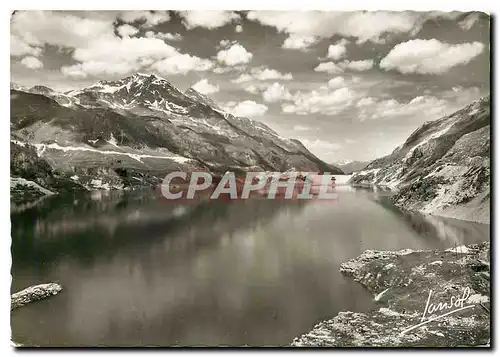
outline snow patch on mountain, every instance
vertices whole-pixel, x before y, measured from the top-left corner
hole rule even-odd
[[[101,150],[90,147],[76,146],[61,146],[56,143],[47,144],[39,143],[34,143],[33,146],[36,147],[38,156],[41,157],[43,156],[47,149],[59,150],[64,152],[79,151],[84,151],[97,153],[105,155],[118,155],[127,156],[142,163],[142,158],[168,159],[179,163],[185,163],[190,161],[193,159],[173,154],[167,156],[161,155],[157,155],[143,154],[119,151],[105,150]],[[117,147],[117,145],[113,145]]]
[[[110,139],[105,142],[107,142],[113,146],[118,147],[117,143],[118,143],[116,139],[113,134],[112,132],[111,135]]]

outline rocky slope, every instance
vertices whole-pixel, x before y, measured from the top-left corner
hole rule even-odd
[[[461,246],[443,251],[416,251],[406,250],[394,252],[374,251],[366,251],[360,256],[342,264],[340,269],[343,274],[350,276],[363,285],[374,295],[374,299],[379,306],[368,313],[342,312],[332,319],[319,323],[309,332],[295,339],[291,345],[297,347],[457,347],[490,345],[490,267],[489,242],[467,246]],[[453,311],[463,307],[462,311]]]
[[[38,156],[46,160],[53,169],[79,176],[99,171],[103,174],[102,181],[110,184],[117,171],[132,177],[137,174],[163,177],[166,173],[176,170],[206,170],[220,172],[228,169],[282,171],[292,168],[305,171],[328,171],[339,174],[341,170],[318,159],[298,141],[284,138],[262,123],[247,118],[237,117],[223,111],[210,99],[190,88],[185,94],[165,80],[154,75],[136,74],[117,81],[101,81],[89,87],[64,93],[59,93],[41,85],[28,89],[11,84],[11,138],[19,143],[28,143],[36,148]]]
[[[435,121],[427,122],[410,135],[404,144],[385,157],[373,161],[363,170],[353,175],[350,183],[387,186],[397,189],[398,193],[393,198],[394,203],[401,208],[460,219],[489,223],[490,215],[490,97],[487,96],[452,114]]]
[[[82,190],[86,188],[72,180],[69,174],[57,171],[52,168],[46,160],[38,156],[36,147],[31,145],[13,140],[10,145],[11,158],[10,165],[11,184],[10,191],[11,203],[14,207],[35,201],[43,197],[57,193],[70,192]]]

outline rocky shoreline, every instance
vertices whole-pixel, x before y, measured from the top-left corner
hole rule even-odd
[[[436,250],[414,251],[410,250],[394,251],[366,251],[358,257],[341,264],[340,271],[366,287],[373,295],[379,307],[367,313],[342,312],[332,319],[320,322],[309,332],[293,340],[291,345],[295,347],[449,347],[490,346],[490,242],[457,247],[445,250]]]

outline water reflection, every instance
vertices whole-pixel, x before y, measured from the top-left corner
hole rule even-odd
[[[13,340],[30,344],[49,345],[284,345],[319,321],[345,310],[363,311],[372,307],[371,296],[359,285],[337,272],[340,263],[358,255],[366,249],[441,248],[488,238],[488,226],[403,214],[381,198],[380,194],[366,190],[349,190],[340,194],[338,201],[298,201],[280,202],[257,199],[227,203],[168,204],[158,199],[153,192],[107,192],[92,196],[53,197],[26,211],[12,214],[13,290],[48,281],[59,281],[64,287],[63,293],[50,299],[29,305],[12,313]]]

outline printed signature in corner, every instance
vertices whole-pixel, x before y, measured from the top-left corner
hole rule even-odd
[[[462,296],[452,296],[448,302],[431,303],[431,299],[433,291],[434,290],[430,290],[424,311],[421,319],[421,323],[410,327],[402,331],[400,335],[403,335],[410,331],[422,326],[431,322],[452,314],[456,312],[471,308],[475,306],[474,304],[468,305],[463,306],[470,296],[470,288],[466,287],[463,292]],[[426,320],[426,316],[436,313],[440,313],[446,310],[446,312],[438,316],[434,316]]]

